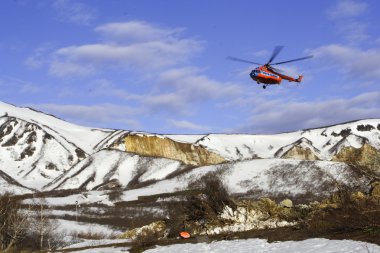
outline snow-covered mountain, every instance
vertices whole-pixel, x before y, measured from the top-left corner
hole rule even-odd
[[[89,128],[76,125],[47,114],[28,108],[23,108],[0,102],[0,191],[11,190],[22,193],[32,190],[71,189],[95,190],[115,187],[132,188],[155,179],[159,183],[163,180],[170,180],[169,176],[174,174],[189,173],[193,171],[212,170],[220,164],[231,164],[231,168],[239,167],[248,175],[260,169],[254,165],[263,157],[268,162],[265,173],[271,173],[289,159],[298,160],[290,167],[300,168],[297,164],[304,160],[323,160],[317,165],[324,168],[337,168],[342,165],[333,161],[339,161],[339,155],[344,150],[347,157],[347,147],[360,148],[364,146],[373,148],[374,152],[380,152],[380,119],[361,120],[337,125],[286,133],[267,135],[229,134],[181,135],[166,135],[120,130]],[[254,178],[246,178],[246,183]],[[233,184],[245,184],[239,181]],[[200,167],[195,170],[188,169]]]
[[[39,189],[71,167],[94,152],[94,146],[113,131],[110,130],[94,129],[78,126],[64,121],[53,116],[42,113],[29,108],[21,108],[0,102],[0,170],[6,173],[21,184],[28,187]]]

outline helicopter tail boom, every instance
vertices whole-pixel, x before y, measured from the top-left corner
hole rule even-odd
[[[296,80],[296,82],[301,82],[303,78],[303,75],[300,75]]]

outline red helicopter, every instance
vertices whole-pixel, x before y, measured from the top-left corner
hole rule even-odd
[[[283,79],[288,80],[290,82],[301,82],[303,77],[301,74],[298,78],[294,78],[290,76],[284,75],[282,70],[272,67],[274,65],[278,65],[291,62],[303,60],[308,59],[314,57],[311,55],[291,60],[274,63],[271,63],[283,48],[283,46],[276,46],[269,60],[266,64],[262,64],[230,56],[226,59],[237,61],[258,65],[260,66],[251,71],[250,77],[259,84],[262,83],[264,89],[269,85],[280,84]]]

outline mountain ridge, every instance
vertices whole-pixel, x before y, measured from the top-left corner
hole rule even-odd
[[[2,171],[25,189],[38,191],[49,189],[80,188],[92,190],[105,185],[127,187],[130,180],[138,185],[150,180],[162,180],[171,173],[179,173],[185,164],[195,167],[213,164],[233,163],[263,158],[268,159],[286,158],[292,160],[319,160],[328,162],[336,158],[341,150],[345,150],[345,159],[350,156],[350,152],[360,155],[366,153],[353,150],[348,151],[344,148],[360,149],[365,143],[379,152],[380,148],[380,119],[363,119],[327,126],[269,135],[251,134],[159,134],[118,129],[104,129],[79,126],[31,108],[19,107],[0,102],[0,152],[0,170]],[[151,170],[156,171],[153,178],[146,175]],[[170,151],[156,152],[164,149],[172,144]],[[202,153],[204,157],[202,163],[198,162]],[[139,171],[140,166],[145,166],[144,172]],[[168,167],[159,164],[173,164]],[[112,161],[118,159],[125,162]],[[215,160],[211,157],[221,157]]]

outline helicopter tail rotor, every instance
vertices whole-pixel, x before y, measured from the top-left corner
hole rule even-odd
[[[296,79],[296,83],[297,81],[298,83],[302,81],[303,77],[303,75],[301,75]]]

